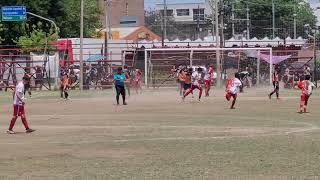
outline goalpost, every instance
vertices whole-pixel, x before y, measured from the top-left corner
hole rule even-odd
[[[202,47],[194,48],[174,48],[157,48],[145,49],[145,64],[144,71],[145,85],[149,88],[150,83],[157,84],[157,79],[158,81],[162,80],[163,82],[167,79],[163,77],[166,71],[167,72],[175,65],[200,66],[205,66],[206,64],[210,64],[214,66],[215,72],[220,72],[220,75],[224,75],[222,71],[228,69],[231,65],[234,69],[243,70],[242,64],[248,65],[253,64],[250,67],[254,70],[257,76],[257,81],[259,85],[260,79],[260,65],[266,67],[264,74],[268,73],[269,83],[272,84],[273,60],[272,52],[272,48],[223,48],[210,47],[200,48]],[[218,63],[215,53],[220,52],[220,63]],[[268,59],[265,55],[263,61],[259,54],[268,55]],[[220,64],[220,68],[216,66]],[[266,68],[268,68],[268,72],[266,72]],[[223,78],[216,80],[219,81]],[[155,76],[161,76],[156,78]]]

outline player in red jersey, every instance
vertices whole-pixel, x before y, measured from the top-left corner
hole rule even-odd
[[[237,95],[239,87],[243,85],[242,84],[240,80],[239,81],[240,75],[239,73],[235,73],[235,77],[233,78],[228,79],[226,83],[226,97],[227,101],[230,101],[232,97],[233,99],[232,104],[230,108],[231,109],[235,109],[235,106],[234,108],[237,99]]]
[[[200,101],[202,96],[202,92],[203,90],[200,83],[201,83],[202,79],[201,75],[202,73],[202,68],[198,68],[197,71],[193,72],[191,78],[192,79],[191,88],[188,89],[184,94],[182,98],[184,100],[189,94],[193,92],[193,90],[197,89],[199,90],[199,94],[198,99]]]
[[[300,108],[299,113],[307,113],[307,109],[308,101],[310,97],[312,94],[313,88],[315,88],[315,85],[310,81],[311,77],[310,75],[305,75],[305,80],[301,81],[297,83],[298,87],[302,90],[301,91]]]
[[[279,98],[279,86],[280,76],[278,71],[277,70],[273,73],[272,78],[272,80],[274,88],[274,90],[268,95],[269,97],[270,100],[272,96],[275,92],[278,100]]]
[[[136,90],[137,95],[139,93],[139,89],[141,94],[142,92],[141,82],[142,80],[142,73],[140,69],[136,69],[134,73],[134,86]]]
[[[24,106],[25,102],[24,101],[24,85],[27,83],[28,79],[24,77],[23,76],[23,81],[19,82],[17,85],[13,94],[13,108],[14,110],[12,119],[10,123],[9,129],[7,131],[8,134],[15,134],[15,132],[13,130],[15,123],[19,115],[21,117],[22,121],[23,124],[26,130],[26,133],[30,133],[36,131],[30,128],[29,129],[28,123],[26,119],[25,111]]]
[[[207,97],[209,96],[209,92],[211,88],[212,83],[213,73],[214,73],[213,66],[209,65],[211,66],[207,65],[207,69],[208,68],[206,73],[205,74],[204,78],[205,90],[205,96]]]

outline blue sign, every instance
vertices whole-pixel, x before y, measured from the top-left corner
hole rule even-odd
[[[25,21],[27,19],[27,15],[26,8],[25,6],[3,6],[1,10],[2,10],[2,21]]]

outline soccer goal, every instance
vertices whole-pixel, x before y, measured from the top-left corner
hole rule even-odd
[[[176,84],[177,76],[176,76],[181,67],[189,67],[195,68],[200,67],[206,70],[207,65],[212,65],[216,73],[221,72],[215,76],[215,81],[223,82],[226,79],[227,75],[236,72],[240,72],[248,86],[268,85],[272,82],[273,63],[272,48],[216,48],[214,47],[210,48],[206,47],[204,48],[198,47],[200,48],[161,48],[145,49],[145,85],[148,87],[159,87],[172,86]],[[218,62],[217,59],[217,52],[218,54]]]

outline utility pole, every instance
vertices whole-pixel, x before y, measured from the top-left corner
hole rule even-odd
[[[232,4],[232,18],[231,16],[232,20],[231,18],[232,22],[232,36],[235,37],[235,21],[234,23],[235,19],[235,9],[233,1]]]
[[[296,15],[297,17],[296,10],[296,5],[294,2],[294,12],[293,16],[294,20],[294,39],[298,38],[297,37],[297,28]]]
[[[214,0],[215,2],[214,1],[215,13],[215,25],[216,41],[216,47],[219,48],[220,48],[220,44],[219,29],[219,12],[218,1],[220,0]],[[221,73],[220,56],[220,50],[217,50],[216,53],[216,64],[217,68],[216,66],[217,76],[217,86],[220,87],[221,85]]]
[[[221,40],[220,38],[220,47],[224,47],[224,27],[225,29],[224,20],[224,5],[223,0],[220,0],[220,5],[219,3],[220,7],[218,11],[219,13],[220,11],[219,15],[220,27],[220,34],[221,32],[220,36]],[[222,62],[222,59],[221,60]]]
[[[273,40],[275,37],[275,5],[274,0],[272,0],[272,34]]]
[[[249,12],[250,14],[250,10],[247,2],[246,6],[246,10],[247,14],[246,13],[247,25],[247,40],[251,39],[250,38],[250,16]]]
[[[109,59],[108,56],[108,49],[109,33],[109,15],[108,17],[109,4],[108,0],[105,0],[105,40],[104,55],[107,61]]]
[[[198,4],[198,8],[197,21],[197,39],[201,38],[200,37],[200,7]]]
[[[164,30],[163,36],[165,36],[163,38],[164,40],[167,39],[167,1],[166,0],[162,1],[164,2],[164,6],[163,19],[163,24],[164,22],[163,26]]]
[[[314,80],[317,88],[317,54],[316,39],[316,33],[317,31],[315,30],[313,42],[314,50],[314,56],[313,54],[314,58],[313,56],[314,60]]]
[[[213,0],[211,0],[211,4],[210,4],[212,12],[211,13],[211,18],[212,22],[211,20],[212,26],[212,36],[214,42],[214,37],[216,36],[215,31],[215,10],[213,2]]]
[[[83,73],[84,75],[83,60],[83,44],[84,28],[84,0],[81,0],[81,4],[80,21],[80,77],[79,81],[80,83],[79,87],[80,85],[80,89],[82,92],[83,88],[84,80]]]

